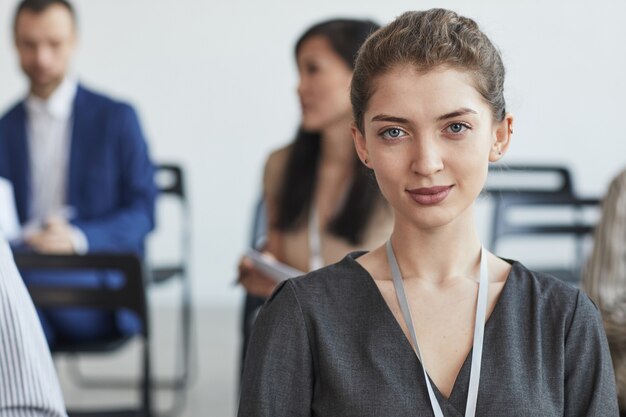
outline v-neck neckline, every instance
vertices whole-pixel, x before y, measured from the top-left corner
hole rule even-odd
[[[413,359],[418,367],[422,367],[422,363],[418,358],[410,342],[381,292],[373,277],[356,259],[367,252],[355,252],[347,255],[347,259],[352,263],[361,271],[369,286],[375,294],[376,301],[384,306],[383,310],[387,320],[393,323],[392,327],[402,340],[403,346],[409,350]],[[461,411],[455,404],[461,405],[465,408],[465,403],[467,396],[467,388],[471,362],[473,347],[471,347],[464,361],[455,378],[453,386],[449,397],[444,396],[429,375],[428,376],[434,391],[440,403],[444,402],[449,404],[453,407],[462,415]],[[501,305],[506,303],[506,299],[510,297],[509,293],[513,290],[508,289],[513,285],[509,283],[518,275],[517,270],[521,265],[517,261],[513,261],[502,259],[511,265],[511,269],[506,280],[494,307],[485,324],[485,340],[488,340],[493,327],[492,323],[496,320],[502,309]],[[416,375],[420,375],[423,370],[418,368]],[[464,386],[465,391],[464,396],[461,390]]]

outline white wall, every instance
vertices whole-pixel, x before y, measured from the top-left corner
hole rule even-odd
[[[495,2],[490,0],[456,1],[403,1],[321,0],[305,2],[238,0],[75,0],[81,25],[81,46],[74,66],[85,84],[133,102],[139,112],[156,161],[177,161],[187,169],[193,214],[193,274],[197,301],[208,304],[234,304],[241,298],[241,291],[231,286],[237,260],[246,244],[252,206],[258,194],[263,160],[270,150],[290,140],[298,122],[298,107],[295,95],[296,78],[292,50],[295,39],[304,28],[321,19],[336,16],[370,17],[385,23],[406,9],[446,6],[475,18],[502,50],[508,73],[506,89],[509,108],[516,116],[515,142],[506,158],[508,162],[553,162],[567,164],[574,170],[579,193],[600,196],[611,177],[626,165],[626,133],[622,127],[626,93],[626,55],[623,51],[626,29],[622,21],[626,11],[626,3],[620,0]],[[12,46],[11,21],[16,0],[0,0],[0,108],[4,109],[25,93],[25,82],[18,69]]]

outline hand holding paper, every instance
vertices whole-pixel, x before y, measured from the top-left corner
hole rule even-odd
[[[238,280],[245,288],[247,292],[253,295],[263,297],[269,297],[272,293],[278,283],[290,278],[302,275],[305,273],[278,261],[271,255],[257,251],[253,249],[249,249],[245,254],[240,263],[239,268],[240,275]]]
[[[306,273],[298,270],[276,260],[276,259],[254,249],[249,249],[244,256],[251,259],[257,269],[269,277],[273,279],[278,283],[290,278],[297,277]]]

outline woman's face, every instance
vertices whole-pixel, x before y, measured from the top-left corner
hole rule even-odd
[[[485,183],[489,162],[498,160],[508,147],[512,118],[509,114],[502,122],[494,122],[491,109],[475,88],[470,73],[442,67],[423,73],[418,72],[411,66],[396,67],[377,78],[363,119],[364,133],[353,127],[353,134],[359,156],[374,171],[382,193],[394,208],[397,220],[411,223],[422,229],[430,229],[446,225],[461,217],[470,218],[472,205]]]
[[[345,123],[351,114],[351,107],[349,93],[352,71],[342,58],[333,50],[328,40],[321,36],[314,36],[302,42],[297,58],[299,77],[298,93],[300,100],[302,112],[302,128],[307,131],[320,132],[338,123]]]

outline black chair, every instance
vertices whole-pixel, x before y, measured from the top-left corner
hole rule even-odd
[[[518,194],[522,193],[541,194],[556,194],[572,196],[575,194],[573,184],[572,174],[567,167],[558,165],[539,165],[495,164],[489,166],[489,175],[486,186],[486,192],[493,196],[504,193]]]
[[[171,378],[154,381],[153,386],[158,388],[171,389],[178,391],[181,395],[188,386],[191,378],[190,373],[193,341],[192,325],[193,321],[192,308],[191,284],[189,272],[191,245],[190,208],[187,197],[183,171],[180,166],[173,164],[159,164],[156,169],[156,181],[159,192],[159,199],[166,197],[171,197],[177,200],[180,208],[181,226],[179,235],[180,259],[173,264],[159,265],[153,265],[148,276],[148,285],[158,285],[174,279],[179,279],[181,287],[180,314],[180,344],[178,348],[179,368],[178,373]]]
[[[181,286],[180,315],[180,337],[172,338],[178,343],[177,354],[177,362],[178,368],[175,375],[167,378],[161,378],[153,375],[150,385],[151,389],[168,390],[173,391],[174,397],[171,406],[167,409],[159,410],[159,415],[177,415],[185,405],[185,394],[191,380],[192,332],[192,300],[189,267],[191,234],[189,208],[184,181],[184,176],[182,168],[173,164],[161,164],[156,167],[155,180],[159,193],[159,200],[170,197],[176,200],[180,208],[181,226],[179,233],[180,258],[177,262],[161,265],[156,265],[149,269],[145,275],[145,284],[147,288],[158,286],[177,278]],[[105,388],[124,389],[136,387],[138,381],[104,378],[92,378],[86,377],[80,368],[78,361],[73,361],[68,364],[68,368],[78,385],[87,388]],[[99,344],[99,351],[111,351],[121,346],[126,341],[120,340],[113,344],[107,341]]]
[[[115,288],[81,288],[70,286],[47,286],[41,285],[29,286],[28,289],[35,305],[40,308],[88,307],[112,311],[123,309],[131,311],[142,321],[142,331],[135,336],[116,337],[109,340],[96,343],[58,344],[54,349],[54,354],[63,353],[73,355],[92,352],[100,352],[105,349],[113,350],[134,337],[140,338],[142,343],[141,360],[142,368],[139,389],[141,393],[140,406],[136,409],[125,409],[67,412],[72,417],[126,417],[137,416],[148,417],[152,416],[152,402],[150,385],[152,380],[150,360],[149,324],[145,294],[143,270],[141,260],[136,255],[116,254],[64,255],[44,255],[32,253],[15,253],[14,258],[21,271],[37,269],[80,270],[95,270],[120,271],[125,277],[123,284]]]
[[[558,265],[535,268],[573,284],[579,284],[584,254],[584,240],[593,233],[594,223],[586,214],[589,209],[598,209],[600,201],[594,198],[579,198],[574,194],[572,177],[568,169],[561,166],[525,166],[515,165],[491,168],[492,174],[500,175],[505,180],[499,185],[487,186],[486,191],[493,199],[493,212],[489,245],[491,250],[497,254],[504,240],[531,237],[535,239],[554,237],[573,239],[575,244],[574,254],[570,257],[574,260],[569,267]],[[554,219],[554,215],[546,221],[546,213],[557,210],[558,220]],[[505,179],[522,176],[524,180],[507,182]],[[553,181],[545,181],[546,176],[552,176]],[[534,176],[540,179],[529,180]]]

